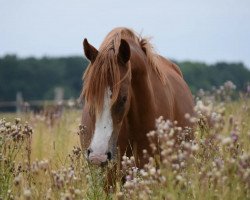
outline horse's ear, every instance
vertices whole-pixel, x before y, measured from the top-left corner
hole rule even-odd
[[[85,54],[85,55],[87,58],[88,59],[92,62],[90,63],[94,63],[94,62],[98,54],[98,50],[94,47],[88,43],[87,39],[85,38],[83,42],[83,46]]]
[[[119,58],[122,62],[126,64],[129,60],[130,58],[130,47],[126,40],[122,39],[121,38],[120,48],[119,46],[118,60]]]

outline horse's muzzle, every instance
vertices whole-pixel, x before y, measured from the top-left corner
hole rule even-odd
[[[90,163],[97,165],[105,165],[103,164],[107,163],[107,155],[90,155],[88,159]]]
[[[87,154],[87,158],[90,163],[96,165],[100,166],[104,166],[109,162],[107,161],[111,160],[111,154],[112,153],[108,152],[105,154],[98,154],[94,153],[91,149],[88,149]]]

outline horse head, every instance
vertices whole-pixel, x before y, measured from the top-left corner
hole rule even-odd
[[[84,97],[85,102],[83,112],[83,124],[86,128],[86,132],[82,136],[81,141],[86,149],[86,156],[89,162],[98,165],[103,165],[115,157],[116,153],[118,137],[124,120],[128,112],[130,105],[131,93],[131,89],[130,54],[130,47],[127,41],[123,39],[109,44],[104,49],[100,48],[99,51],[84,39],[83,45],[85,54],[90,63],[84,75],[83,79],[84,83],[82,96]]]

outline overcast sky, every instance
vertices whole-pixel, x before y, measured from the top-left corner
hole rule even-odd
[[[237,62],[242,61],[250,68],[250,0],[156,0],[152,1],[148,0],[125,0],[121,1],[115,0],[43,0],[0,0],[0,56],[7,54],[16,54],[21,57],[32,56],[55,56],[82,55],[82,41],[86,36],[91,43],[98,48],[107,33],[116,26],[125,26],[131,28],[145,36],[153,36],[152,42],[158,53],[172,59],[183,60],[204,61],[210,63],[221,61]]]

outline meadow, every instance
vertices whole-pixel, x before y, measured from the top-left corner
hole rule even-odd
[[[156,129],[147,134],[155,157],[150,157],[146,151],[142,152],[149,160],[148,164],[142,169],[138,169],[135,165],[133,156],[129,158],[122,154],[122,163],[116,169],[115,183],[113,187],[106,188],[107,170],[113,166],[112,162],[105,168],[98,168],[87,163],[80,148],[79,135],[83,129],[80,125],[81,119],[81,110],[73,109],[65,109],[61,115],[50,119],[41,114],[25,113],[20,114],[10,113],[0,113],[0,199],[117,199],[173,199],[250,199],[250,100],[247,94],[241,94],[237,100],[231,100],[231,96],[235,93],[233,85],[228,82],[211,92],[200,90],[197,96],[195,109],[196,117],[185,115],[189,120],[195,124],[195,139],[191,141],[184,141],[185,135],[189,130],[178,127],[178,123],[165,120],[160,117],[156,121]],[[126,181],[121,181],[124,176]]]

